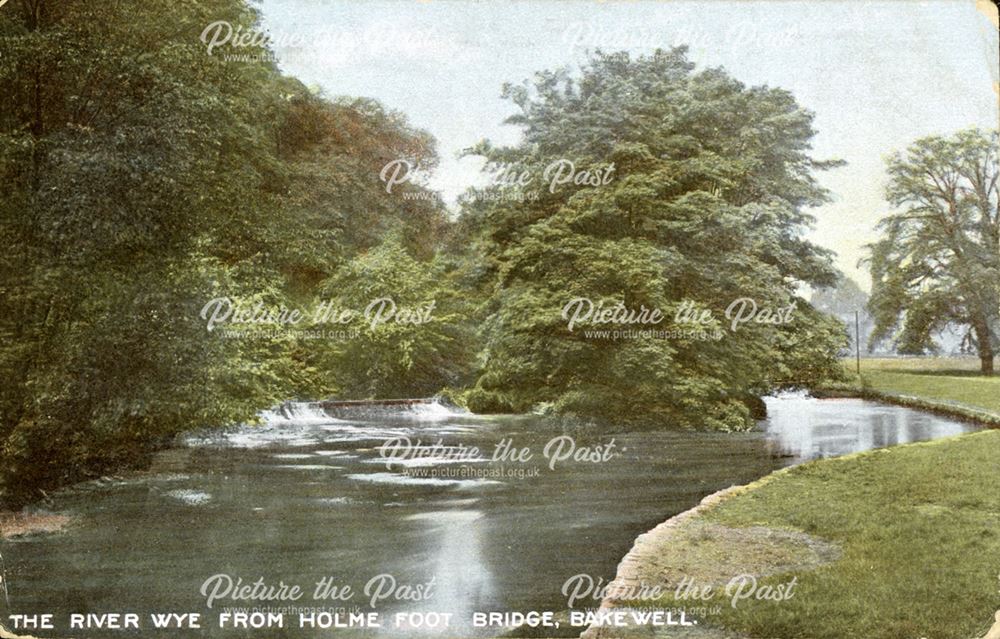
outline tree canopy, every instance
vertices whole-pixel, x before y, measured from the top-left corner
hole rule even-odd
[[[795,294],[800,283],[828,284],[835,278],[828,253],[801,237],[812,220],[806,209],[826,201],[827,194],[815,181],[813,171],[833,166],[808,155],[813,119],[785,90],[744,86],[718,68],[696,72],[683,47],[633,59],[624,53],[596,54],[578,76],[562,71],[539,73],[532,84],[505,87],[505,94],[519,109],[509,122],[522,128],[523,140],[513,147],[497,147],[485,142],[471,151],[518,174],[552,177],[553,164],[570,162],[575,170],[613,176],[608,180],[491,185],[486,193],[470,192],[465,215],[482,229],[476,250],[486,256],[481,265],[491,288],[487,312],[485,366],[472,399],[473,405],[519,411],[544,403],[557,412],[595,416],[611,420],[738,429],[749,424],[744,397],[779,382],[801,383],[832,372],[841,331]],[[715,321],[703,328],[722,331],[722,339],[594,339],[568,328],[560,310],[575,297],[633,309],[660,309],[668,319],[656,328],[685,328],[672,320],[683,306],[712,311]],[[726,310],[739,298],[751,298],[759,308],[798,308],[793,320],[780,325],[757,323],[732,329],[724,321]],[[537,197],[512,197],[533,188]]]
[[[26,499],[51,486],[142,463],[148,451],[184,429],[251,420],[258,410],[291,397],[340,391],[326,373],[310,366],[310,347],[292,333],[224,340],[207,330],[198,313],[207,300],[223,296],[238,301],[310,306],[324,283],[361,252],[377,247],[387,234],[398,232],[415,260],[430,260],[447,220],[440,205],[424,200],[403,203],[382,192],[376,174],[389,157],[412,157],[432,166],[435,156],[433,140],[371,100],[327,100],[279,73],[266,54],[237,62],[208,54],[198,37],[207,23],[221,19],[246,30],[257,26],[258,15],[241,0],[176,3],[21,0],[0,11],[0,34],[4,43],[0,77],[6,99],[0,105],[0,228],[6,248],[0,260],[0,285],[6,311],[1,315],[0,492],[10,500]],[[263,43],[250,53],[268,53]]]
[[[634,59],[622,54],[596,54],[582,73],[542,72],[532,84],[504,87],[525,138],[512,148],[483,144],[473,150],[501,169],[537,175],[534,185],[507,178],[465,195],[460,218],[452,221],[437,195],[413,180],[388,191],[380,177],[387,163],[404,161],[428,171],[438,163],[434,138],[371,99],[325,96],[278,72],[265,39],[245,48],[237,60],[207,50],[199,35],[220,19],[246,31],[259,28],[259,16],[244,0],[173,3],[16,0],[0,11],[0,81],[9,99],[0,104],[0,285],[5,313],[0,316],[0,500],[19,504],[52,487],[145,463],[150,453],[187,429],[252,421],[257,412],[289,398],[425,396],[446,389],[478,411],[550,411],[613,423],[736,429],[748,426],[753,396],[782,384],[808,384],[835,373],[842,328],[798,296],[799,286],[833,282],[830,254],[803,239],[812,208],[827,199],[813,173],[834,165],[811,158],[812,117],[784,90],[742,85],[718,68],[696,72],[682,48]],[[620,339],[589,335],[592,325],[568,326],[566,305],[576,298],[612,314],[656,311],[666,337]],[[310,318],[292,327],[267,314],[257,331],[213,331],[206,308],[281,308]],[[316,317],[329,308],[351,310],[350,319],[331,325]],[[371,305],[380,304],[382,321],[372,322]],[[313,328],[338,332],[316,340]]]
[[[1000,215],[998,211],[998,133],[971,129],[949,137],[931,136],[916,141],[904,152],[889,157],[887,199],[897,210],[880,221],[881,238],[868,246],[873,288],[870,307],[876,323],[873,340],[891,340],[902,353],[920,354],[934,350],[933,334],[952,324],[966,327],[964,347],[980,356],[982,373],[991,375],[1000,333]]]

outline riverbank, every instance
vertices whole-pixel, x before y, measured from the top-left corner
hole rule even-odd
[[[995,487],[1000,471],[1000,430],[987,430],[942,440],[905,445],[803,464],[776,472],[756,482],[712,495],[697,507],[641,536],[619,568],[618,583],[663,585],[668,593],[656,603],[662,607],[701,609],[697,631],[669,632],[670,637],[771,639],[789,637],[817,639],[927,637],[963,639],[985,636],[1000,605],[1000,492]],[[1000,426],[1000,380],[986,378],[969,385],[969,373],[944,366],[922,370],[909,359],[904,370],[890,368],[864,376],[857,385],[828,390],[829,394],[841,393],[886,401],[993,426]],[[686,581],[712,591],[708,600],[694,601],[677,587]],[[627,636],[661,636],[648,629]],[[591,630],[587,639],[611,635]],[[930,388],[930,397],[909,394]],[[731,580],[741,575],[749,575],[728,589]],[[604,601],[605,608],[629,603]],[[736,593],[750,593],[734,602]]]
[[[963,421],[989,428],[1000,428],[1000,415],[971,406],[955,403],[947,403],[940,401],[934,401],[911,395],[876,390],[870,387],[837,384],[811,390],[810,395],[821,399],[844,398],[858,398],[906,407]]]
[[[616,582],[665,586],[669,594],[656,603],[663,607],[712,607],[716,614],[699,617],[699,636],[760,638],[807,637],[812,639],[928,637],[966,639],[985,634],[1000,603],[997,595],[1000,548],[1000,500],[995,481],[1000,450],[1000,431],[982,431],[945,440],[919,443],[809,463],[779,471],[749,485],[715,494],[700,505],[640,537],[619,570]],[[748,598],[732,602],[738,588],[725,588],[738,575],[752,575],[758,592],[775,594],[792,583],[791,597],[779,601]],[[684,578],[700,586],[712,585],[714,594],[708,602],[694,602],[675,595]]]
[[[20,635],[8,630],[0,623],[0,639],[41,639],[33,635]]]
[[[59,514],[40,512],[20,512],[0,511],[0,539],[9,539],[34,534],[49,534],[62,531],[72,519],[68,516]]]
[[[996,428],[1000,427],[1000,376],[984,377],[978,373],[978,358],[945,357],[941,358],[876,358],[862,360],[860,376],[856,373],[853,362],[845,362],[849,377],[848,381],[812,389],[812,395],[819,397],[856,397],[900,405]]]

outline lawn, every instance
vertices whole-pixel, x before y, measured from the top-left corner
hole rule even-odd
[[[710,508],[686,524],[662,549],[663,557],[681,556],[688,565],[722,563],[712,558],[711,544],[690,542],[691,530],[713,525],[719,530],[752,532],[756,540],[724,562],[746,560],[748,572],[761,574],[760,585],[778,586],[796,577],[795,596],[782,602],[746,600],[735,608],[723,604],[721,613],[705,621],[759,639],[785,638],[820,639],[968,639],[984,635],[1000,606],[1000,430],[986,430],[944,440],[907,445],[807,463],[770,476]],[[978,377],[978,360],[972,358],[862,359],[862,380],[853,375],[855,361],[845,362],[853,377],[841,390],[873,390],[884,395],[919,397],[923,405],[961,405],[966,413],[986,411],[1000,416],[1000,377]],[[780,567],[802,547],[775,548],[791,532],[834,545],[841,555],[835,560],[791,570]],[[772,557],[772,571],[753,563],[763,552]]]
[[[1000,431],[994,430],[931,443],[917,444],[806,464],[781,474],[757,488],[727,500],[706,514],[706,520],[733,527],[761,526],[797,530],[841,546],[842,558],[814,570],[799,572],[795,597],[783,602],[749,601],[736,608],[723,606],[722,625],[758,637],[800,637],[814,639],[861,637],[872,639],[966,639],[984,634],[1000,604]],[[788,581],[788,574],[768,577],[762,583],[778,584]]]
[[[978,373],[979,360],[971,358],[886,358],[861,360],[861,375],[864,385],[879,392],[912,396],[948,403],[955,403],[1000,414],[1000,374],[985,378]],[[852,376],[852,382],[857,383],[854,364],[852,360],[844,362]]]

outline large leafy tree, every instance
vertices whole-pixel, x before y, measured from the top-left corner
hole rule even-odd
[[[485,191],[468,193],[463,224],[482,229],[476,251],[486,256],[480,265],[490,296],[486,310],[486,362],[470,403],[481,408],[523,410],[538,406],[615,421],[738,429],[748,425],[747,398],[778,383],[805,383],[831,373],[843,330],[795,296],[800,283],[830,284],[834,277],[828,254],[801,237],[812,219],[806,210],[827,198],[812,172],[830,166],[809,157],[813,118],[786,91],[764,87],[748,88],[717,68],[696,72],[683,47],[633,59],[625,53],[596,54],[578,76],[562,71],[539,73],[532,84],[505,87],[504,93],[519,109],[509,122],[523,128],[523,141],[509,148],[483,143],[473,150],[496,166],[536,177],[525,186],[501,179]],[[560,309],[577,296],[632,309],[658,308],[669,318],[685,303],[712,312],[723,339],[664,339],[596,340],[568,328]],[[780,326],[753,324],[731,330],[723,315],[734,299],[750,297],[761,307],[799,306],[794,321]],[[612,177],[598,185],[568,181],[551,188],[540,180],[548,166],[563,160],[573,161],[575,170],[606,171],[613,162]],[[678,328],[669,319],[656,328]]]
[[[887,200],[898,210],[880,221],[881,238],[869,246],[873,288],[870,306],[876,322],[874,340],[892,339],[902,353],[922,353],[934,349],[933,334],[950,325],[964,326],[967,330],[964,341],[967,348],[979,354],[982,374],[992,375],[1000,331],[1000,215],[998,211],[998,133],[972,129],[948,137],[934,136],[918,139],[906,152],[893,155],[888,162]]]
[[[6,47],[0,63],[0,80],[6,98],[0,106],[0,227],[6,248],[0,270],[5,307],[0,365],[4,381],[0,409],[0,488],[11,501],[30,497],[35,491],[112,467],[139,462],[150,444],[186,426],[223,421],[246,414],[252,404],[276,392],[279,364],[269,356],[280,344],[223,345],[206,341],[197,320],[198,306],[220,287],[247,285],[252,270],[273,293],[278,281],[251,265],[251,252],[235,250],[237,233],[273,228],[265,212],[273,196],[263,185],[273,168],[264,133],[263,120],[279,106],[267,88],[275,74],[267,65],[234,66],[207,57],[196,36],[215,10],[235,23],[250,26],[256,17],[240,3],[223,1],[179,7],[132,2],[116,3],[20,0],[0,10],[0,32]],[[210,394],[223,386],[229,389],[215,401]]]
[[[302,231],[282,244],[283,256],[298,270],[291,274],[305,293],[312,294],[317,283],[330,276],[347,258],[378,245],[388,234],[402,235],[407,252],[424,260],[432,259],[440,240],[448,225],[444,208],[436,198],[403,197],[409,191],[422,189],[418,184],[405,183],[388,194],[379,178],[380,170],[390,161],[402,159],[429,169],[437,165],[435,143],[428,133],[411,128],[402,114],[386,110],[373,100],[345,98],[330,100],[307,91],[295,80],[285,79],[283,93],[287,98],[275,136],[283,171],[277,190],[284,194],[285,226],[294,221]]]
[[[308,347],[293,334],[227,341],[208,331],[198,313],[206,301],[220,296],[277,306],[312,300],[317,287],[357,253],[377,244],[390,229],[403,228],[411,250],[428,260],[445,217],[427,201],[404,205],[382,192],[377,170],[390,158],[433,158],[433,141],[372,101],[326,100],[291,79],[281,77],[263,46],[252,47],[240,62],[209,54],[198,38],[207,24],[221,19],[246,30],[257,26],[258,15],[242,0],[211,0],[181,3],[14,0],[0,10],[0,81],[5,98],[0,104],[0,234],[6,247],[0,259],[0,336],[0,498],[21,502],[47,487],[142,462],[147,452],[180,430],[247,419],[277,400],[329,390],[328,375],[309,366]]]

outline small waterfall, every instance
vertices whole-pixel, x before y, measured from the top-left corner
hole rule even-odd
[[[329,423],[333,420],[324,408],[321,402],[308,402],[288,401],[273,409],[261,411],[260,416],[265,423],[270,426],[278,426],[294,424],[298,425],[307,424]]]
[[[765,402],[772,401],[790,401],[811,400],[812,397],[808,390],[802,389],[791,389],[787,390],[783,390],[763,398]]]
[[[260,424],[245,424],[226,429],[203,431],[186,436],[182,441],[188,447],[217,446],[247,448],[278,446],[308,446],[326,442],[381,440],[404,433],[409,429],[434,428],[437,422],[445,422],[449,419],[470,414],[441,397],[409,399],[290,401],[258,413]]]
[[[434,397],[430,402],[411,405],[408,412],[412,418],[422,421],[436,421],[458,416],[467,415],[468,411],[446,403],[439,397]]]
[[[431,398],[345,401],[329,401],[323,403],[323,407],[328,414],[344,420],[360,419],[365,420],[392,418],[412,419],[418,421],[437,421],[469,414],[468,412],[451,404],[445,399],[436,396]]]
[[[440,396],[427,398],[405,399],[363,400],[287,401],[277,407],[259,412],[259,416],[266,426],[279,427],[325,424],[345,420],[394,418],[414,419],[420,421],[436,421],[470,414],[466,410],[458,407]]]

